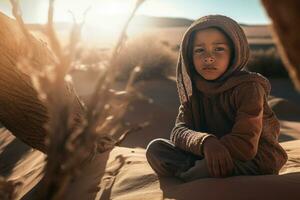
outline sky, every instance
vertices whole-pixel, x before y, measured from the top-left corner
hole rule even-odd
[[[85,24],[82,30],[82,40],[92,46],[110,46],[115,43],[127,18],[134,7],[136,0],[55,0],[55,4],[54,21],[59,22],[73,22],[73,18],[69,11],[71,11],[79,23],[83,18],[83,14],[86,9],[90,8],[85,19]],[[146,0],[137,11],[137,15],[142,15],[164,17],[168,17],[185,18],[193,20],[208,14],[221,14],[232,18],[240,23],[247,24],[265,24],[270,23],[268,18],[259,0]],[[19,0],[23,18],[26,23],[46,23],[47,19],[48,5],[48,0]],[[143,26],[142,24],[136,25],[132,22],[127,31],[128,35],[133,36],[140,33],[148,33],[147,25]],[[0,0],[0,10],[11,17],[11,6],[8,0]],[[66,38],[70,30],[66,27],[58,30],[61,38]]]
[[[252,24],[265,24],[270,22],[259,0],[146,0],[138,10],[137,14],[142,15],[173,17],[179,17],[191,19],[196,19],[202,16],[210,14],[222,14],[230,17],[241,23]],[[134,6],[135,0],[56,0],[55,3],[56,7],[55,14],[55,21],[73,21],[69,11],[73,12],[77,20],[81,20],[83,12],[90,7],[86,20],[89,23],[95,23],[106,19],[106,24],[108,18],[104,16],[110,16],[119,15],[117,16],[127,15]],[[20,0],[23,17],[26,23],[45,23],[47,18],[47,14],[48,0]],[[0,0],[0,11],[11,16],[11,8],[9,0]]]

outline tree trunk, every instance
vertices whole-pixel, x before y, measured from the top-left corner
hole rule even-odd
[[[300,6],[300,0],[261,0],[268,14],[272,20],[273,24],[272,26],[274,31],[275,39],[280,53],[284,63],[294,84],[298,91],[300,91],[300,29],[300,24],[299,26],[300,18],[300,14],[299,10]]]
[[[36,90],[33,87],[30,77],[19,69],[17,65],[21,58],[25,56],[29,49],[29,47],[25,37],[18,25],[16,21],[0,13],[0,65],[0,122],[18,138],[27,144],[45,153],[46,151],[45,139],[47,134],[46,128],[44,126],[49,119],[47,111],[47,108],[42,101],[38,98]],[[32,43],[30,47],[33,49],[33,57],[31,61],[36,69],[41,70],[43,66],[54,63],[53,56],[45,43],[36,39],[32,35]],[[74,102],[76,107],[80,107],[77,100],[72,102]],[[74,98],[78,98],[74,92]],[[69,91],[67,88],[66,93]]]

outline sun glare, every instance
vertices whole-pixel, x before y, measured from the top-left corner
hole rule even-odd
[[[85,18],[85,23],[82,34],[82,39],[88,41],[92,41],[93,45],[111,46],[116,40],[120,33],[125,21],[134,7],[136,0],[79,0],[77,1],[66,0],[62,1],[57,1],[55,13],[55,20],[58,22],[64,21],[65,22],[72,22],[72,15],[70,14],[70,10],[78,21],[82,20],[83,14],[85,10],[89,8],[88,12]],[[143,27],[139,26],[130,29],[131,33],[136,32]]]
[[[81,22],[83,19],[85,11],[88,9],[88,11],[85,16],[85,24],[82,31],[82,39],[89,43],[93,45],[109,46],[113,45],[119,35],[124,24],[130,13],[134,7],[136,0],[61,0],[59,1],[55,1],[54,20],[57,23],[65,22],[69,23],[73,23],[73,15],[77,22]],[[48,0],[44,0],[39,3],[37,10],[40,12],[40,18],[38,23],[46,23],[47,18]],[[140,22],[138,26],[132,25],[128,32],[130,35],[138,32],[143,29]],[[66,35],[66,32],[62,33]]]
[[[70,14],[71,11],[75,17],[80,19],[85,10],[89,9],[87,16],[87,22],[93,23],[98,22],[102,20],[104,15],[112,16],[115,15],[125,15],[129,13],[133,6],[132,2],[135,1],[125,0],[75,0],[77,1],[71,0],[66,0],[62,1],[57,1],[55,14],[56,16],[55,21],[67,21],[72,22],[72,17]]]

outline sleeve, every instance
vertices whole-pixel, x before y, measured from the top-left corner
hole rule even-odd
[[[192,130],[194,126],[193,125],[193,119],[191,109],[189,105],[187,104],[180,104],[178,115],[176,119],[175,125],[171,133],[170,139],[173,144],[177,147],[185,151],[191,152],[192,153],[196,155],[203,156],[203,151],[202,153],[203,145],[203,144],[206,138],[211,137],[215,137],[214,135],[206,133],[196,131]]]
[[[253,83],[248,83],[241,86],[237,89],[234,97],[237,110],[235,121],[232,129],[230,133],[220,138],[221,143],[226,146],[230,153],[233,158],[238,160],[245,161],[250,160],[254,158],[257,152],[259,139],[262,131],[263,106],[264,102],[265,94],[265,90],[260,84],[251,82]]]

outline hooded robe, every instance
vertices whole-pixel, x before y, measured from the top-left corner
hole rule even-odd
[[[258,167],[262,174],[277,174],[287,160],[287,155],[283,148],[278,144],[278,138],[280,131],[280,124],[274,113],[266,102],[271,89],[269,81],[260,74],[243,70],[249,59],[249,46],[245,34],[239,25],[233,20],[227,17],[219,15],[209,15],[201,18],[193,23],[185,33],[180,48],[180,54],[177,66],[177,85],[180,102],[181,103],[175,125],[171,133],[170,139],[175,145],[181,149],[192,153],[196,155],[203,156],[202,150],[205,139],[209,137],[217,137],[222,144],[227,148],[233,159],[241,161],[247,161],[252,160]],[[224,74],[213,81],[207,81],[195,71],[192,58],[192,39],[195,32],[207,28],[216,28],[225,33],[232,43],[232,55],[230,64]]]

